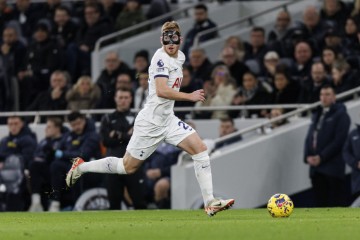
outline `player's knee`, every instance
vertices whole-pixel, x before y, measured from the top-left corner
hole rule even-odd
[[[200,152],[204,152],[207,151],[207,147],[205,143],[202,142],[199,150],[199,154]]]
[[[135,173],[136,172],[138,168],[137,166],[125,165],[124,166],[126,173],[126,174],[130,175]]]
[[[124,168],[126,172],[126,174],[132,174],[136,172],[141,165],[142,165],[143,161],[137,159],[131,156],[130,154],[126,153],[123,159]]]

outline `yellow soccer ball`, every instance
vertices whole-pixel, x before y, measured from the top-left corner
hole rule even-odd
[[[267,206],[268,211],[272,217],[276,218],[283,217],[289,217],[293,211],[294,207],[294,205],[292,201],[287,194],[278,193],[274,195],[269,199]]]

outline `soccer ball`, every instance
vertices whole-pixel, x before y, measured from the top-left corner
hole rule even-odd
[[[276,218],[283,217],[289,217],[293,211],[294,205],[291,199],[286,194],[278,193],[274,195],[269,199],[267,206],[268,211],[272,217]]]

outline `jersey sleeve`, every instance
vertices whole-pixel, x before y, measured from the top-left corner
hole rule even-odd
[[[158,77],[162,77],[169,78],[169,56],[166,55],[161,53],[159,53],[155,55],[153,59],[153,63],[154,79],[155,79]]]

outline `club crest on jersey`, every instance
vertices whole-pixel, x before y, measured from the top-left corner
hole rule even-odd
[[[157,63],[157,64],[159,67],[163,67],[164,65],[163,61],[160,59]]]
[[[176,79],[173,85],[172,84],[172,88],[180,88],[182,80],[181,76],[180,78],[176,78]]]

